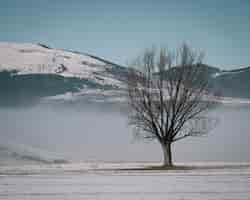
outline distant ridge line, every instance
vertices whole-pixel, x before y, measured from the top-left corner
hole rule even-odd
[[[92,58],[96,59],[107,64],[121,68],[128,68],[126,67],[121,65],[107,60],[103,58],[89,54],[84,52],[72,50],[66,49],[59,49],[57,50],[61,50],[77,54],[88,56]],[[42,43],[38,43],[36,44],[44,48],[51,49],[55,49],[57,48],[53,48],[48,45]]]

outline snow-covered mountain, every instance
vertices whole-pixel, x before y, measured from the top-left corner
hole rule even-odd
[[[87,54],[65,50],[57,49],[53,49],[47,46],[40,44],[32,44],[26,43],[22,44],[14,43],[0,42],[0,88],[3,94],[4,92],[3,98],[8,101],[14,97],[21,100],[26,94],[24,93],[29,93],[28,97],[49,97],[49,99],[69,98],[77,98],[85,95],[101,98],[108,96],[119,95],[116,93],[124,88],[124,77],[127,72],[127,68],[117,65],[103,59]]]
[[[0,105],[4,104],[29,103],[29,100],[36,101],[36,100],[55,101],[72,101],[105,102],[118,102],[123,101],[125,97],[124,92],[126,76],[128,72],[128,68],[115,64],[102,58],[84,53],[59,49],[53,49],[45,45],[41,44],[18,43],[0,42]],[[242,68],[235,70],[220,70],[219,68],[203,65],[206,69],[210,80],[210,89],[214,92],[219,92],[222,96],[238,98],[250,98],[250,67]],[[172,73],[170,70],[165,73]],[[176,67],[171,70],[176,70]]]
[[[24,44],[10,43],[0,42],[0,70],[17,71],[17,75],[30,74],[58,74],[64,77],[73,77],[90,80],[98,84],[105,85],[109,85],[115,87],[122,87],[122,83],[115,77],[109,72],[114,67],[109,63],[105,62],[100,59],[94,57],[86,54],[69,51],[62,50],[58,49],[52,49],[44,45],[38,44]]]
[[[220,70],[212,74],[211,73],[211,78],[210,80],[211,84],[211,88],[215,91],[216,91],[220,92],[223,96],[237,98],[250,98],[250,67],[243,67],[245,68],[240,68],[233,70]]]
[[[218,94],[225,97],[236,98],[245,98],[249,99],[250,97],[250,67],[237,68],[232,70],[222,70],[219,68],[210,66],[203,64],[201,66],[206,74],[207,80],[208,78],[209,88],[213,93]],[[176,67],[166,71],[163,73],[166,73],[166,77],[171,74],[173,77],[176,72],[177,74],[179,70],[180,69]]]

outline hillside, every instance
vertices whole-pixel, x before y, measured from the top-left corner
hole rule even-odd
[[[205,73],[208,80],[210,90],[216,93],[218,93],[225,97],[244,98],[250,98],[250,67],[240,68],[232,70],[222,70],[219,68],[210,66],[203,64],[200,66]],[[178,71],[178,66],[164,72],[165,74],[166,79],[170,76],[174,77]]]
[[[222,71],[213,75],[211,78],[212,79],[211,81],[213,85],[213,89],[221,92],[223,96],[231,97],[250,98],[250,67],[244,67],[246,68],[242,68],[234,70]]]
[[[0,103],[10,103],[25,102],[29,100],[36,100],[45,97],[52,97],[65,94],[70,95],[74,97],[87,95],[88,97],[97,95],[101,96],[111,90],[115,93],[124,87],[123,81],[127,70],[126,68],[92,55],[71,51],[57,49],[53,49],[47,46],[39,44],[25,44],[9,43],[1,42],[0,47]]]
[[[96,56],[74,51],[58,49],[54,49],[42,44],[30,44],[26,43],[22,44],[14,43],[0,42],[0,105],[11,105],[21,103],[30,104],[30,102],[43,100],[78,101],[101,102],[114,102],[121,101],[125,98],[123,90],[126,86],[124,81],[128,72],[127,68],[116,64],[107,60]],[[250,98],[250,67],[236,69],[227,71],[214,67],[206,65],[201,65],[207,72],[210,84],[210,89],[215,92],[219,92],[222,96],[238,98]],[[166,77],[170,75],[173,76],[176,72],[177,68],[173,68],[165,72]]]

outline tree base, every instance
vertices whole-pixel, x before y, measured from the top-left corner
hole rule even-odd
[[[160,165],[162,166],[149,166],[141,168],[132,168],[120,169],[118,170],[125,171],[152,171],[150,170],[155,171],[153,170],[157,171],[161,171],[160,170],[164,171],[164,170],[168,171],[169,169],[169,171],[174,170],[189,170],[193,169],[193,167],[185,166],[176,166],[174,165],[170,166],[166,166]]]

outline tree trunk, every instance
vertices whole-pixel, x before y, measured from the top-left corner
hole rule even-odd
[[[167,143],[165,144],[161,144],[162,146],[163,154],[164,158],[164,162],[163,166],[171,166],[173,165],[172,160],[172,154],[171,147],[171,143]]]

